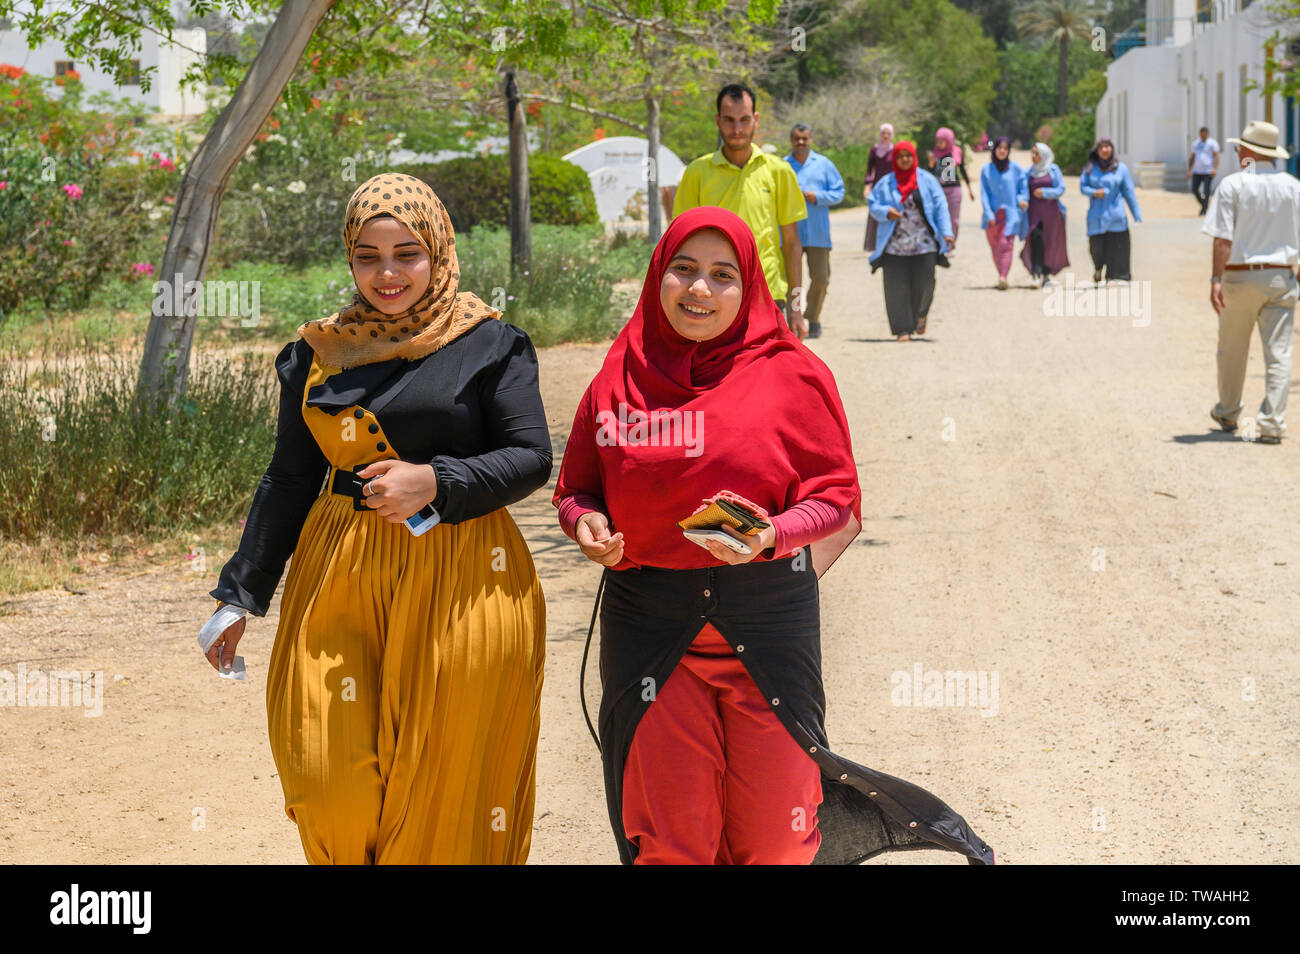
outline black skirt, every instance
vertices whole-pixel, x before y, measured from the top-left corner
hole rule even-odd
[[[824,799],[817,814],[822,840],[815,864],[855,864],[888,850],[938,848],[960,852],[973,864],[993,864],[993,852],[948,805],[916,785],[857,764],[830,751],[824,725],[825,702],[821,674],[819,590],[817,578],[806,557],[691,570],[651,568],[605,572],[602,579],[600,669],[603,689],[598,719],[608,811],[622,862],[632,864],[638,850],[627,838],[622,820],[623,770],[638,723],[706,622],[711,622],[731,646],[785,728],[820,767]]]

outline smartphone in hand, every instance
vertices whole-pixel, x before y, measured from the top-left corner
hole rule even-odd
[[[404,521],[411,533],[416,536],[421,535],[440,522],[441,517],[431,504],[427,504],[419,511]]]
[[[688,529],[683,531],[683,535],[688,539],[707,549],[707,540],[716,540],[738,553],[745,555],[751,554],[754,550],[747,544],[738,540],[721,530],[707,529]]]

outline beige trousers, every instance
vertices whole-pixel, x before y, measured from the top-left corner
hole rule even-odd
[[[1243,406],[1242,397],[1252,330],[1258,326],[1265,362],[1265,394],[1257,421],[1259,436],[1281,436],[1285,429],[1284,418],[1291,376],[1293,321],[1300,286],[1293,271],[1278,268],[1249,271],[1225,271],[1222,285],[1225,306],[1220,315],[1217,357],[1219,401],[1213,410],[1216,416],[1235,422]]]
[[[804,311],[804,316],[808,322],[818,322],[829,284],[830,276],[830,248],[803,246],[803,252],[806,257],[808,268],[808,288]]]

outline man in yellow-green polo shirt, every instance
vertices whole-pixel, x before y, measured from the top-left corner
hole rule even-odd
[[[674,198],[673,215],[707,204],[731,210],[749,225],[754,235],[762,268],[772,296],[787,314],[791,328],[801,339],[807,336],[807,325],[803,317],[802,254],[796,222],[807,217],[806,202],[792,167],[777,155],[767,153],[752,144],[758,121],[753,90],[741,84],[728,84],[717,95],[715,122],[723,140],[721,149],[695,159],[685,168]]]

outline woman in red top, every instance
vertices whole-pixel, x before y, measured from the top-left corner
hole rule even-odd
[[[623,861],[633,863],[851,863],[890,848],[938,846],[961,852],[975,863],[992,863],[992,852],[949,807],[920,788],[841,758],[827,749],[820,665],[818,579],[860,530],[861,497],[846,418],[830,371],[786,327],[763,278],[752,233],[738,216],[716,207],[699,207],[674,219],[655,250],[636,311],[611,348],[577,410],[554,497],[563,528],[589,558],[603,565],[600,663],[603,691],[598,722],[610,818]],[[684,537],[676,522],[724,491],[767,516],[771,525],[753,537],[729,534],[753,545],[745,555],[711,540],[704,549]]]

